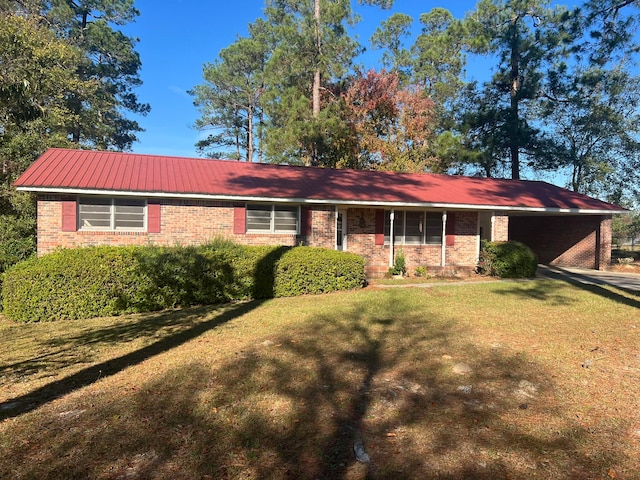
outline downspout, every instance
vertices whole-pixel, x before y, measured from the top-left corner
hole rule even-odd
[[[394,209],[391,209],[390,214],[390,245],[389,264],[389,268],[393,267],[394,263],[394,217],[395,219]]]
[[[443,210],[442,217],[442,221],[441,244],[441,267],[446,267],[446,230],[447,216],[447,212]]]

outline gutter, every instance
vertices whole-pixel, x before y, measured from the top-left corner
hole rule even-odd
[[[119,197],[133,197],[202,200],[240,202],[290,203],[312,205],[330,205],[351,206],[367,208],[426,208],[460,210],[536,213],[598,215],[623,214],[630,212],[626,209],[620,208],[615,210],[605,209],[592,209],[545,207],[509,206],[463,204],[440,202],[393,202],[358,200],[329,199],[283,198],[219,194],[151,192],[70,188],[32,187],[18,186],[16,190],[21,191],[48,194],[63,195],[97,195]]]

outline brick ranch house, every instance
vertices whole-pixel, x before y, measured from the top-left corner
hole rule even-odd
[[[518,240],[533,248],[542,264],[606,269],[611,261],[611,214],[626,212],[623,208],[541,182],[440,175],[328,169],[82,150],[52,149],[41,156],[15,183],[17,190],[37,193],[37,249],[40,256],[60,247],[74,247],[94,245],[195,244],[221,237],[246,245],[307,245],[353,252],[364,256],[369,277],[381,276],[390,268],[399,249],[403,250],[410,271],[421,265],[431,269],[473,269],[478,259],[481,238],[495,241]]]

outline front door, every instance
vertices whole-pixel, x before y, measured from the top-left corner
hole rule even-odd
[[[346,211],[338,211],[336,223],[336,249],[342,251],[346,251],[347,247],[346,245],[347,237],[347,216]]]

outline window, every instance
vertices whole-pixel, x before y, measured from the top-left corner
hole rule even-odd
[[[146,203],[144,200],[99,198],[79,198],[78,218],[80,230],[110,230],[141,231],[145,229],[146,219]]]
[[[394,243],[406,245],[435,244],[440,245],[442,241],[442,214],[438,212],[408,211],[394,211]],[[385,212],[384,237],[385,244],[390,244],[390,211]]]
[[[246,212],[247,231],[254,233],[289,233],[296,234],[299,230],[299,207],[295,207],[275,205],[247,205]]]

